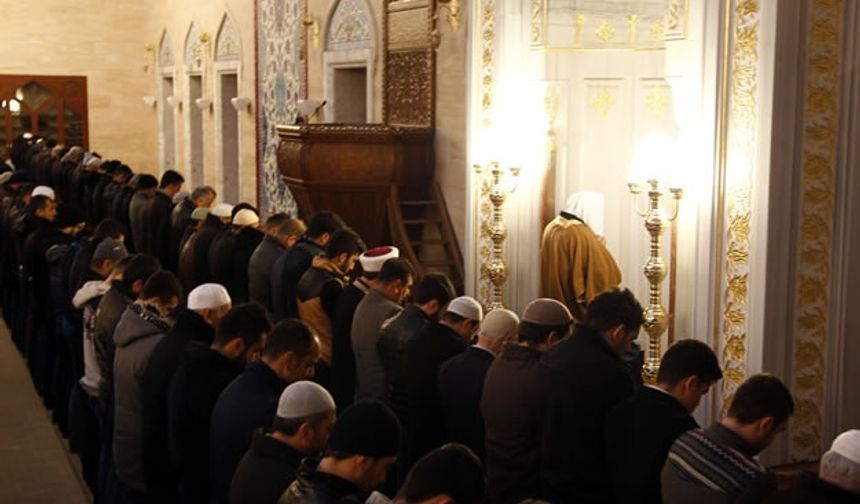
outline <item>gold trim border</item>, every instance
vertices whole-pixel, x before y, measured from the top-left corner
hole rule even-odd
[[[836,169],[839,125],[838,116],[840,89],[839,79],[844,6],[843,0],[813,0],[807,21],[806,58],[806,78],[804,92],[804,120],[799,234],[797,238],[798,256],[796,283],[796,323],[793,353],[794,371],[793,389],[796,402],[796,414],[791,425],[791,457],[795,462],[817,460],[821,455],[823,412],[825,400],[825,364],[831,263],[834,197],[834,173]]]
[[[475,11],[475,33],[480,34],[480,92],[481,102],[480,123],[483,131],[488,131],[492,125],[496,82],[495,78],[496,66],[496,0],[475,0],[473,4]],[[476,178],[475,190],[477,232],[478,238],[475,252],[476,256],[475,272],[476,280],[475,288],[477,300],[485,306],[489,306],[492,300],[492,284],[484,265],[489,263],[493,245],[489,232],[492,222],[492,208],[488,196],[488,188]]]
[[[720,203],[720,214],[725,225],[720,226],[720,240],[725,239],[724,255],[720,259],[720,271],[724,272],[725,284],[720,286],[719,299],[718,349],[723,365],[724,377],[721,383],[722,412],[727,411],[737,389],[746,378],[747,360],[749,265],[752,214],[751,210],[752,178],[754,172],[757,107],[759,22],[760,13],[758,0],[737,0],[727,4],[726,22],[732,23],[726,33],[732,37],[725,47],[730,51],[723,56],[730,59],[724,63],[728,88],[726,92],[728,100],[723,106],[728,108],[722,160],[721,184],[724,198]]]

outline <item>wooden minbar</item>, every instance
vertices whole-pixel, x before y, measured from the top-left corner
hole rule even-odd
[[[300,217],[307,220],[318,210],[329,210],[337,213],[362,236],[369,247],[391,243],[391,233],[387,210],[393,187],[405,188],[420,186],[432,187],[434,180],[433,130],[429,128],[408,128],[377,124],[309,124],[301,125],[277,126],[280,139],[278,158],[279,171],[297,203]]]

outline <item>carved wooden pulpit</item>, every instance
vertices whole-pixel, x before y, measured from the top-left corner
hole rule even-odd
[[[278,126],[277,130],[281,140],[278,153],[278,167],[298,206],[300,217],[308,220],[317,210],[329,210],[337,213],[362,236],[369,247],[393,243],[387,209],[393,190],[407,190],[414,187],[432,187],[434,182],[433,128],[401,127],[377,124],[307,124],[301,125]]]

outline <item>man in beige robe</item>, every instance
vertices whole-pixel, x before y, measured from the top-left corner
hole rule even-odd
[[[566,209],[545,227],[541,243],[541,296],[553,298],[565,303],[577,321],[583,320],[588,303],[599,293],[621,284],[621,273],[614,259],[592,226],[602,234],[603,195],[591,192],[579,192],[572,195],[568,200]]]

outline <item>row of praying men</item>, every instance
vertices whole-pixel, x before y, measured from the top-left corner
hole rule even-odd
[[[531,302],[519,316],[508,310],[485,311],[475,299],[457,295],[443,275],[418,276],[393,246],[366,249],[360,238],[332,213],[319,213],[306,229],[301,221],[278,215],[252,250],[246,268],[249,299],[254,299],[253,260],[266,255],[268,301],[243,303],[236,285],[207,278],[184,287],[181,259],[174,275],[152,253],[130,253],[123,224],[103,218],[90,236],[85,229],[93,209],[69,204],[62,176],[44,179],[44,147],[34,141],[15,171],[0,176],[3,194],[3,310],[46,404],[84,462],[84,474],[98,502],[423,502],[682,502],[801,502],[814,496],[822,502],[856,502],[860,433],[853,431],[840,435],[824,458],[820,477],[806,479],[800,487],[775,493],[775,475],[754,458],[783,429],[795,408],[789,391],[769,374],[750,377],[738,390],[725,418],[702,430],[691,416],[701,399],[723,375],[711,348],[694,340],[679,340],[665,352],[656,386],[637,385],[640,368],[626,359],[642,324],[642,307],[628,290],[612,289],[592,296],[576,320],[566,304],[544,297]],[[178,257],[198,240],[210,215],[232,234],[257,227],[259,218],[253,208],[198,205],[178,249]],[[281,271],[307,264],[287,290]],[[76,258],[86,266],[75,289],[71,280]],[[90,166],[84,152],[67,167]],[[350,283],[345,279],[357,263],[362,272]],[[56,162],[66,156],[62,149],[48,156]],[[269,310],[284,312],[273,325]],[[264,254],[266,242],[279,252]]]

